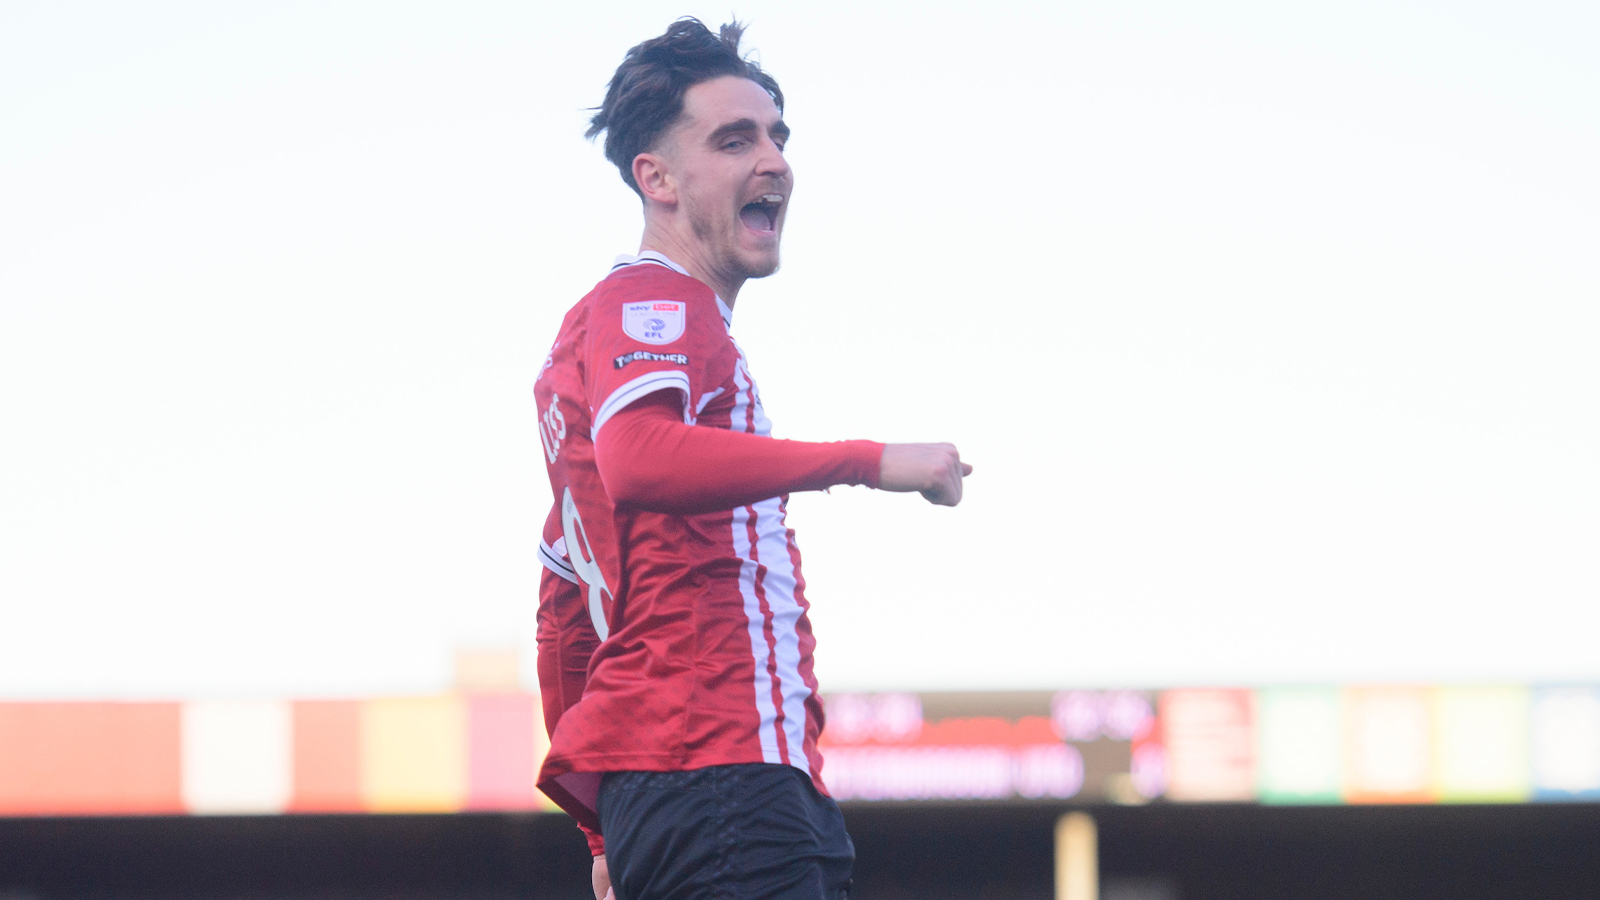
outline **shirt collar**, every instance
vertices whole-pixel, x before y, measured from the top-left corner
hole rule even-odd
[[[686,269],[674,262],[663,254],[656,251],[646,250],[636,256],[624,254],[617,257],[612,266],[612,270],[643,263],[651,263],[664,266],[684,275],[689,275]]]

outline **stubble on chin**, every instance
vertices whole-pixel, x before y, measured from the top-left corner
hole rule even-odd
[[[753,279],[765,278],[777,272],[781,265],[779,256],[775,253],[769,262],[764,260],[744,273],[746,278]]]
[[[694,237],[701,245],[713,251],[713,258],[721,274],[731,281],[765,278],[775,273],[780,267],[780,256],[775,250],[769,259],[764,258],[753,261],[746,259],[739,249],[740,225],[734,225],[731,231],[718,228],[719,222],[715,217],[706,214],[703,208],[692,206],[687,209],[689,223]]]

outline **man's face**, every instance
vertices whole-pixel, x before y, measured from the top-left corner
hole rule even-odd
[[[780,239],[792,186],[792,173],[782,154],[789,132],[769,94],[755,82],[734,75],[696,84],[685,93],[683,113],[669,136],[667,151],[677,187],[680,211],[686,215],[704,263],[734,282],[771,275],[778,268]]]

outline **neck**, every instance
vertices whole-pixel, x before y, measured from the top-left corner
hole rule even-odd
[[[691,276],[711,287],[730,310],[734,307],[738,293],[744,282],[744,278],[733,278],[718,272],[704,256],[697,242],[687,239],[673,230],[659,227],[654,223],[647,222],[641,241],[640,252],[653,251],[662,254],[684,268]]]

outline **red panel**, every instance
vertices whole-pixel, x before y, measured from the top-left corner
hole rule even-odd
[[[180,708],[178,703],[0,703],[0,815],[161,814],[182,812],[180,760]]]
[[[1008,720],[997,717],[964,717],[960,718],[948,718],[924,725],[915,743],[923,745],[1008,745],[1012,743],[1013,724]]]
[[[1022,746],[1038,744],[1058,744],[1062,741],[1055,733],[1050,718],[1041,716],[1025,716],[1013,721],[999,717],[951,717],[924,724],[914,733],[903,737],[869,734],[854,740],[830,739],[825,731],[821,743],[824,748],[861,744],[894,746]]]
[[[288,809],[293,812],[358,812],[363,810],[360,787],[360,701],[298,701],[293,704],[293,795]]]
[[[1060,737],[1056,734],[1050,718],[1042,716],[1025,716],[1018,719],[1013,729],[1011,740],[1013,744],[1020,746],[1038,744],[1057,744],[1062,742]]]
[[[527,694],[474,695],[468,698],[469,809],[530,809],[540,805],[535,790],[535,731],[544,729],[542,720],[536,716],[537,698]]]
[[[1160,717],[1167,756],[1168,795],[1171,799],[1186,801],[1247,801],[1255,799],[1255,754],[1252,694],[1243,689],[1176,689],[1162,692],[1159,699]]]

